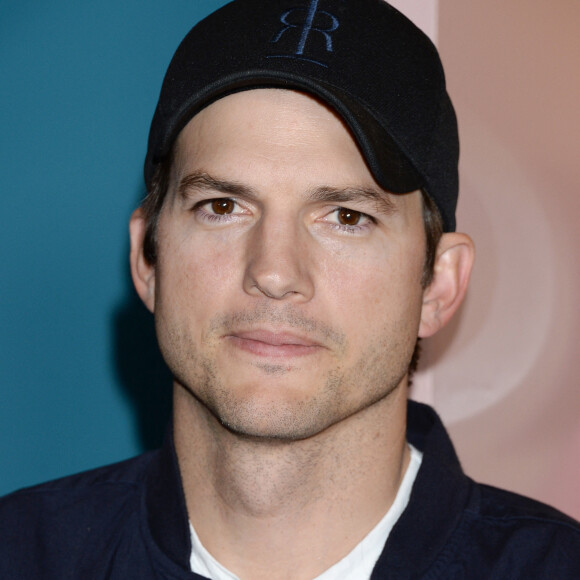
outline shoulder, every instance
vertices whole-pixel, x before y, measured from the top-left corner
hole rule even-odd
[[[506,490],[483,484],[476,484],[480,494],[480,507],[481,515],[492,520],[512,520],[535,521],[547,523],[571,529],[575,533],[580,533],[580,523],[569,516],[542,502]]]
[[[147,476],[148,468],[156,452],[152,452],[129,460],[19,490],[0,499],[0,577],[20,577],[5,575],[21,568],[32,578],[34,564],[27,555],[32,554],[44,554],[47,559],[42,562],[44,569],[56,566],[62,574],[71,561],[98,537],[112,537],[128,526],[138,527],[138,523],[143,486]]]
[[[512,533],[519,532],[526,533],[530,538],[534,536],[547,539],[556,535],[566,538],[580,549],[580,523],[569,516],[550,506],[527,497],[505,490],[482,484],[478,484],[481,499],[479,512],[475,516],[475,520],[482,529],[487,527],[510,531]],[[580,550],[577,554],[580,559]]]
[[[580,524],[573,519],[548,505],[508,491],[481,484],[474,484],[474,499],[466,510],[456,538],[460,538],[456,545],[461,547],[457,560],[469,569],[475,563],[485,577],[569,578],[580,577]]]
[[[389,541],[403,557],[389,554],[389,561],[394,561],[401,570],[411,561],[417,561],[419,570],[430,570],[426,577],[451,579],[506,578],[580,578],[580,524],[552,507],[518,494],[475,482],[464,473],[445,428],[434,410],[428,406],[409,402],[407,440],[423,452],[422,465],[416,480],[410,502]],[[429,553],[433,555],[433,560],[424,557]]]
[[[62,509],[71,500],[84,500],[84,503],[90,503],[97,497],[104,495],[116,495],[123,496],[132,493],[141,485],[149,464],[155,452],[151,452],[121,462],[90,470],[19,490],[0,498],[0,524],[4,523],[6,514],[15,508],[19,511],[32,512],[36,509],[48,509],[54,505]]]

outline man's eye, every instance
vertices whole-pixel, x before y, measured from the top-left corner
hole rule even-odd
[[[361,212],[344,208],[339,208],[337,211],[337,218],[338,222],[342,225],[351,226],[359,225],[365,214]]]
[[[211,209],[214,214],[221,215],[225,215],[233,213],[236,205],[234,201],[230,199],[225,198],[213,199],[209,204]]]
[[[235,199],[227,198],[211,198],[202,200],[195,204],[192,209],[198,220],[208,223],[227,223],[241,219],[246,216],[252,215],[246,206],[240,204]]]
[[[370,230],[376,221],[372,216],[361,211],[351,209],[344,207],[335,207],[321,219],[327,223],[338,231],[355,234],[362,234]]]

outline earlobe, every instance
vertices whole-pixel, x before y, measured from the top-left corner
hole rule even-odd
[[[432,282],[424,291],[419,332],[419,337],[425,338],[433,335],[448,322],[459,307],[463,300],[467,289],[475,256],[475,249],[472,240],[466,234],[458,233],[447,233],[442,236],[438,245]]]
[[[132,214],[129,225],[131,246],[130,253],[130,261],[131,273],[135,289],[146,307],[152,312],[154,311],[155,297],[155,268],[145,258],[143,250],[143,246],[146,230],[146,221],[141,208],[137,208]]]

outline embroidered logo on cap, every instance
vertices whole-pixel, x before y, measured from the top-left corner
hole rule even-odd
[[[290,58],[308,61],[321,66],[328,67],[320,58],[324,53],[333,53],[333,41],[332,34],[339,26],[339,21],[336,16],[325,10],[319,10],[319,0],[311,0],[307,7],[298,7],[285,11],[280,17],[281,28],[270,42],[279,45],[284,42],[284,47],[290,51],[285,54],[276,54],[270,55],[266,58]]]

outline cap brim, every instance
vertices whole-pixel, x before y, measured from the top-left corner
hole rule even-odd
[[[221,78],[215,83],[204,87],[203,91],[191,94],[189,98],[183,102],[179,111],[171,115],[172,123],[166,125],[164,135],[160,136],[159,144],[149,150],[158,152],[157,156],[149,161],[151,169],[168,155],[180,132],[195,115],[213,102],[233,93],[260,88],[280,88],[303,91],[317,97],[335,111],[342,119],[351,132],[374,178],[381,187],[393,193],[407,193],[422,188],[425,182],[411,162],[405,155],[388,131],[368,109],[340,89],[310,78],[304,78],[287,72],[252,70]],[[150,180],[152,175],[145,177]]]

